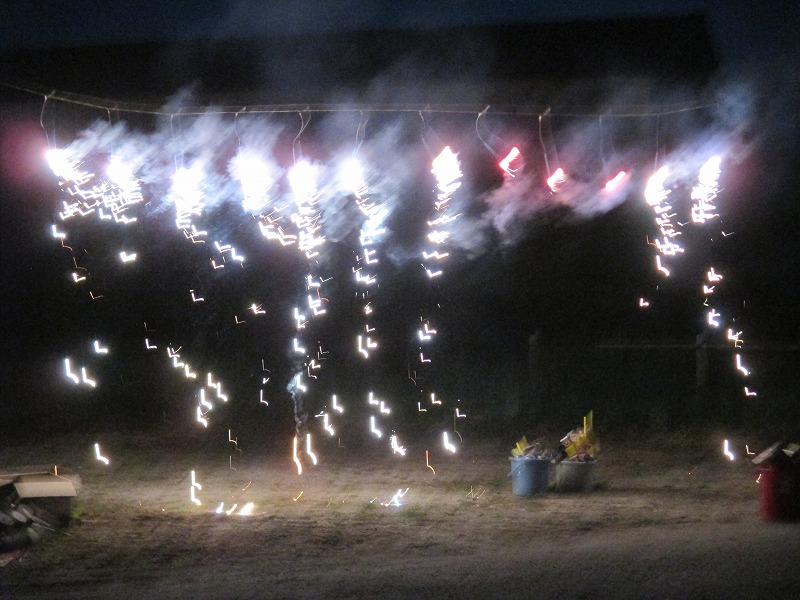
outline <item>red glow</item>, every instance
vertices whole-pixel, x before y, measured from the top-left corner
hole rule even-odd
[[[626,179],[627,175],[626,171],[620,171],[615,177],[605,183],[605,192],[613,192],[617,190],[621,186],[622,182]]]
[[[510,163],[520,156],[520,152],[517,147],[513,147],[509,152],[508,155],[499,162],[499,165],[502,170],[513,177],[516,169],[511,169]]]
[[[553,192],[557,192],[560,187],[566,180],[566,176],[562,168],[559,167],[547,180],[547,184]]]
[[[0,155],[3,159],[0,163],[0,179],[8,182],[15,187],[20,188],[28,186],[44,173],[46,178],[51,176],[44,160],[44,155],[47,145],[44,134],[38,124],[24,121],[0,123]]]

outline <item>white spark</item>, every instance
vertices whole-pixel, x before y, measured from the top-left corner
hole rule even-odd
[[[228,396],[223,393],[222,390],[222,386],[221,382],[218,382],[216,386],[216,396],[224,402],[228,402]]]
[[[323,300],[319,298],[315,298],[309,294],[307,297],[309,307],[312,311],[315,317],[316,316],[326,313],[326,309],[322,308],[323,304]]]
[[[353,272],[355,273],[355,279],[357,283],[362,283],[369,286],[373,284],[377,281],[376,277],[369,274],[362,274],[360,268],[358,269],[353,268]]]
[[[375,416],[373,415],[371,416],[370,417],[370,432],[374,434],[376,437],[381,438],[382,436],[382,432],[376,427],[376,423]]]
[[[269,202],[269,193],[274,184],[277,174],[272,164],[262,159],[255,151],[245,148],[240,148],[229,164],[230,174],[240,183],[242,191],[242,209],[249,213],[256,214],[266,207]]]
[[[723,442],[723,453],[726,458],[731,461],[735,461],[735,455],[731,452],[729,442],[726,438]]]
[[[660,168],[657,172],[650,177],[646,186],[644,194],[646,202],[653,207],[660,204],[667,198],[669,191],[664,188],[664,183],[669,173],[669,168],[665,165]]]
[[[312,371],[321,368],[321,365],[316,362],[316,359],[312,359],[312,360],[308,362],[306,366],[307,368],[307,375],[311,378],[317,379],[318,377],[312,374]]]
[[[180,167],[172,177],[171,196],[176,206],[176,225],[180,229],[192,227],[192,218],[201,216],[204,208],[202,182],[204,175],[202,163],[198,161],[190,168]]]
[[[694,222],[704,222],[706,219],[715,217],[719,215],[709,215],[705,213],[706,210],[715,208],[711,202],[717,195],[719,191],[718,184],[720,173],[721,158],[718,156],[713,156],[702,166],[699,172],[697,184],[693,188],[691,194],[691,199],[697,201],[692,210]],[[694,219],[695,215],[699,216],[697,220]]]
[[[207,401],[205,394],[205,389],[201,388],[199,391],[199,402],[200,406],[205,407],[209,411],[213,409],[213,405]]]
[[[750,372],[748,369],[743,366],[741,356],[738,352],[735,356],[736,369],[742,373],[745,377],[749,376]]]
[[[109,465],[110,462],[109,459],[101,454],[99,443],[95,443],[94,447],[95,451],[96,460],[100,461],[98,462],[102,462],[106,465]]]
[[[624,171],[620,171],[617,175],[605,183],[604,190],[606,193],[610,193],[616,191],[620,186],[623,181],[627,177],[627,173]]]
[[[205,427],[207,428],[208,426],[208,421],[205,417],[201,406],[197,406],[196,409],[196,420]]]
[[[65,357],[64,362],[65,368],[65,372],[66,376],[70,379],[76,384],[80,384],[80,379],[76,374],[72,372],[70,364],[70,359]]]
[[[364,171],[360,162],[355,158],[351,158],[342,165],[339,171],[339,179],[344,188],[351,192],[358,197],[362,197],[367,193],[367,189],[364,176]]]
[[[364,255],[365,263],[369,265],[370,264],[376,264],[379,262],[378,259],[372,257],[377,253],[377,250],[371,250],[364,248]]]
[[[727,332],[727,339],[733,342],[735,347],[740,347],[745,341],[739,338],[743,332],[741,331],[734,333],[732,329],[728,327]]]
[[[69,152],[65,149],[49,149],[45,155],[49,166],[56,176],[65,181],[70,181],[78,184],[85,183],[89,178],[88,174],[78,170],[79,162],[71,159]]]
[[[435,244],[440,245],[446,242],[449,238],[451,234],[446,231],[437,230],[433,230],[427,236],[430,241]]]
[[[190,494],[190,498],[191,502],[198,506],[202,505],[200,501],[196,496],[196,491],[202,491],[202,486],[196,481],[196,475],[194,469],[190,473],[191,477]]]
[[[508,154],[502,159],[499,163],[500,168],[510,176],[514,178],[514,174],[519,169],[511,169],[510,163],[520,156],[520,150],[516,147],[512,147]]]
[[[441,253],[437,251],[431,252],[423,251],[422,255],[425,260],[428,260],[432,258],[438,260],[442,260],[448,257],[450,253],[444,252],[446,253]]]
[[[302,464],[299,459],[298,454],[298,437],[295,435],[293,438],[292,457],[295,464],[297,468],[298,475],[302,475]]]
[[[291,188],[298,204],[306,202],[316,194],[318,169],[313,166],[306,161],[300,161],[289,170],[288,177]]]
[[[679,253],[683,253],[685,251],[682,247],[666,238],[662,241],[657,238],[654,240],[654,244],[661,254],[668,256],[674,256]]]
[[[365,336],[359,335],[357,337],[357,346],[358,352],[362,354],[365,358],[369,358],[369,353],[365,346],[364,347],[363,338]]]
[[[81,376],[82,382],[87,384],[88,385],[93,388],[96,387],[96,381],[91,379],[88,375],[85,367],[81,367]]]
[[[241,509],[237,514],[243,516],[251,516],[256,505],[252,502],[247,502]]]
[[[335,431],[330,422],[328,413],[323,413],[322,418],[323,416],[323,428],[331,436],[335,435]]]
[[[400,445],[398,441],[397,436],[393,434],[390,438],[390,443],[393,453],[398,454],[402,456],[406,456],[406,448]]]
[[[293,314],[296,324],[296,329],[300,330],[305,328],[307,322],[304,314],[299,312],[299,308],[295,307],[293,310]]]
[[[411,488],[406,488],[405,490],[399,489],[397,491],[393,496],[391,500],[387,503],[382,503],[382,505],[387,507],[392,506],[398,506],[396,507],[402,506],[400,501],[405,495],[409,490]]]
[[[311,441],[311,434],[307,432],[306,437],[306,453],[311,459],[313,465],[317,465],[318,461],[316,456],[312,450]]]
[[[566,182],[566,174],[560,166],[547,179],[547,184],[550,189],[554,193],[558,192],[561,185]]]
[[[430,227],[442,225],[445,225],[457,219],[462,214],[460,213],[454,215],[442,215],[431,221],[427,221],[427,225]]]
[[[656,267],[658,271],[662,272],[665,276],[669,276],[670,275],[670,271],[665,267],[661,264],[660,256],[656,255],[655,257]]]
[[[458,181],[462,176],[458,159],[456,154],[452,151],[450,147],[446,146],[438,156],[432,161],[432,172],[435,176],[437,181],[437,186],[441,192],[440,198],[444,195],[448,195],[454,192],[461,185]]]
[[[437,270],[433,271],[423,265],[422,265],[426,272],[429,278],[434,278],[442,275],[443,271],[441,270]]]

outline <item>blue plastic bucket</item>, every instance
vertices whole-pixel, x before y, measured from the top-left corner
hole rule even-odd
[[[549,480],[550,460],[546,459],[529,458],[521,457],[509,457],[511,464],[512,491],[515,496],[528,496],[547,491]]]

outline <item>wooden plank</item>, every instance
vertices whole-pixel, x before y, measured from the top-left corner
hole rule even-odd
[[[67,496],[71,497],[77,495],[76,486],[81,484],[80,475],[70,473],[56,475],[53,471],[43,470],[43,467],[22,467],[9,471],[0,472],[0,486],[12,484],[17,488],[17,493],[22,497],[48,497]]]
[[[77,491],[75,485],[71,480],[49,474],[38,474],[36,475],[25,475],[20,477],[13,483],[20,498],[64,497],[73,497],[77,495]]]

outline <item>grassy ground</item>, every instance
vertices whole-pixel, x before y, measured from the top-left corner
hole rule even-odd
[[[319,464],[313,467],[305,456],[303,474],[299,476],[289,453],[244,449],[199,454],[191,445],[168,444],[156,435],[118,435],[104,440],[103,450],[112,460],[107,467],[93,459],[93,441],[74,437],[6,448],[0,452],[0,465],[59,463],[74,466],[84,483],[75,504],[72,525],[15,555],[0,572],[6,597],[99,597],[111,593],[124,597],[181,597],[185,592],[208,597],[351,597],[373,587],[375,574],[389,570],[398,590],[435,564],[452,574],[465,567],[472,578],[484,568],[492,572],[548,548],[547,561],[563,552],[563,561],[581,560],[581,543],[638,533],[647,536],[722,527],[759,528],[757,471],[743,456],[732,462],[721,456],[721,440],[712,434],[623,439],[604,443],[591,493],[575,494],[548,493],[523,499],[511,495],[508,454],[513,442],[466,441],[455,456],[421,443],[410,447],[405,458],[363,448],[318,448]],[[432,575],[424,589],[434,596],[450,577]],[[202,488],[195,491],[199,506],[190,500],[191,470]],[[250,501],[255,506],[250,517],[235,513]],[[226,511],[237,505],[232,515],[214,513],[220,503]],[[403,494],[397,507],[391,502],[399,490]],[[430,469],[425,463],[425,450],[430,449]]]

